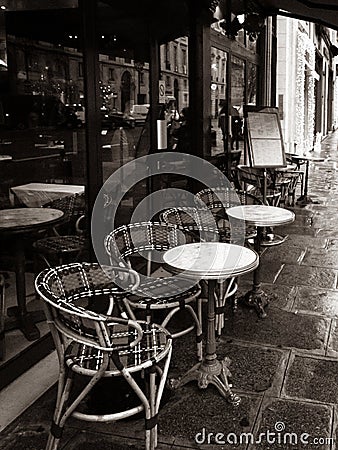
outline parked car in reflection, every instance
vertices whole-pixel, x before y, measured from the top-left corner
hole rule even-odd
[[[135,126],[135,118],[125,113],[123,113],[119,111],[113,111],[109,113],[109,117],[112,123],[114,129],[115,128],[123,127],[134,128]]]
[[[109,110],[105,108],[101,108],[101,121],[102,129],[112,130],[120,127],[127,128],[135,128],[135,119],[129,115],[125,113],[115,110]]]
[[[135,121],[135,125],[144,125],[145,122],[149,111],[150,105],[151,104],[134,104],[131,109],[130,114],[130,115]]]
[[[79,126],[79,122],[77,117],[73,110],[65,105],[58,97],[49,95],[14,94],[0,95],[0,126],[5,129],[12,130],[16,130],[35,129],[48,127],[59,128],[75,128]]]

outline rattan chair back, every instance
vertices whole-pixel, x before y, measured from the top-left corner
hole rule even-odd
[[[207,188],[200,191],[195,195],[197,202],[203,202],[207,208],[214,212],[218,213],[220,209],[225,210],[230,207],[248,204],[262,204],[262,200],[250,193],[242,190],[236,190],[232,188],[214,187],[216,188]]]
[[[123,263],[127,266],[131,266],[131,257],[137,257],[146,259],[148,263],[152,261],[151,254],[155,256],[156,261],[161,262],[161,256],[164,251],[179,245],[186,243],[191,239],[175,226],[157,222],[140,222],[121,226],[111,232],[105,239],[105,247],[107,252],[111,259],[111,264],[118,264]],[[152,267],[148,267],[147,275],[150,275],[149,271]]]
[[[64,212],[63,221],[65,223],[69,223],[75,224],[80,217],[85,215],[85,200],[84,193],[76,193],[76,194],[65,196],[51,201],[43,205],[44,208],[51,208],[60,210]]]
[[[171,208],[166,210],[162,213],[161,218],[166,224],[178,226],[177,227],[181,230],[191,235],[194,241],[204,241],[206,242],[219,241],[219,235],[217,223],[211,211],[207,208],[185,207],[180,208]]]

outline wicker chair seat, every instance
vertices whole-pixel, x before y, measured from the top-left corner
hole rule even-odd
[[[110,334],[109,338],[114,344],[111,350],[111,355],[109,359],[108,365],[105,369],[103,377],[119,376],[120,372],[115,363],[117,357],[123,367],[131,373],[145,369],[158,362],[167,354],[168,346],[168,334],[163,328],[158,325],[138,321],[142,329],[142,337],[133,348],[129,346],[130,342],[135,341],[138,335],[137,331],[126,324],[116,324],[109,327]],[[76,372],[82,373],[85,371],[87,375],[94,375],[103,363],[103,352],[87,345],[76,342],[72,342],[68,347],[65,354],[65,361],[68,367],[70,367]],[[119,347],[119,351],[114,349]]]
[[[192,287],[189,281],[182,279],[178,279],[175,277],[168,277],[164,279],[162,278],[159,280],[154,278],[154,280],[148,280],[140,285],[137,290],[137,294],[129,294],[127,297],[133,307],[138,307],[142,309],[155,309],[172,308],[180,306],[182,302],[187,303],[194,300],[200,294],[201,290],[198,284]],[[185,292],[181,292],[184,290],[185,288]]]
[[[58,228],[54,228],[54,235],[42,238],[34,242],[33,247],[37,255],[50,267],[56,264],[60,264],[68,263],[75,260],[79,260],[79,256],[87,249],[88,243],[84,236],[84,231],[80,229],[80,223],[84,222],[85,218],[85,202],[84,193],[81,193],[56,199],[44,205],[43,207],[59,209],[64,212],[63,222]]]
[[[71,235],[65,236],[57,236],[44,238],[37,241],[32,245],[38,252],[42,252],[52,254],[73,253],[80,252],[86,244],[86,240],[83,236]]]

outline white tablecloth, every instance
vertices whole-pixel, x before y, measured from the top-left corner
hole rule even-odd
[[[21,203],[29,207],[39,207],[53,200],[75,194],[84,192],[84,186],[80,185],[57,184],[45,183],[31,183],[23,185],[10,188],[19,201]]]

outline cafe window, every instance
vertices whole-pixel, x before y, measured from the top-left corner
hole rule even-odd
[[[246,65],[244,60],[235,56],[231,56],[231,86],[229,120],[230,133],[231,137],[229,142],[230,146],[230,150],[242,150],[244,146],[244,121],[243,108],[246,102],[245,69]]]
[[[226,72],[227,68],[226,63],[228,56],[226,52],[222,50],[213,47],[211,54],[211,111],[212,133],[211,139],[212,147],[211,154],[213,155],[218,154],[224,151],[224,139],[226,139],[226,129],[227,111],[224,84],[223,79],[226,79]]]
[[[248,66],[247,87],[247,103],[250,105],[254,105],[256,104],[257,92],[257,66],[249,61]]]
[[[113,68],[109,68],[109,79],[113,81],[114,79],[115,81],[115,70]]]
[[[54,16],[63,17],[56,9],[49,13],[47,7],[43,12],[45,26],[41,26],[41,10],[25,10],[25,5],[20,4],[16,12],[14,2],[11,11],[4,12],[5,20],[0,22],[2,42],[2,51],[6,53],[7,67],[1,69],[0,98],[0,152],[2,156],[0,166],[0,209],[6,209],[28,211],[33,207],[43,212],[54,201],[59,201],[59,209],[74,196],[79,196],[82,213],[86,210],[84,193],[87,186],[86,157],[87,153],[85,136],[86,124],[83,97],[84,88],[83,57],[78,48],[80,37],[71,40],[67,35],[60,42],[60,23]],[[16,376],[15,370],[9,370],[10,364],[16,357],[21,370],[27,368],[26,361],[36,357],[36,349],[42,342],[46,342],[48,328],[44,322],[39,323],[39,332],[32,322],[32,331],[25,328],[23,322],[19,326],[21,332],[6,333],[5,343],[7,350],[5,359],[0,362],[0,386],[4,379],[9,379]],[[20,290],[10,297],[18,297],[25,287],[28,294],[34,291],[33,282],[36,270],[46,268],[46,262],[38,257],[33,271],[33,250],[32,245],[35,240],[46,235],[46,231],[43,226],[34,229],[34,234],[27,233],[29,243],[25,249],[25,257],[26,285],[20,285]],[[8,273],[12,294],[16,288],[14,267],[10,260],[15,253],[7,255],[1,241],[0,270]],[[26,297],[27,310],[33,309],[31,301],[36,301],[34,295]],[[78,11],[75,7],[72,11],[73,17],[79,19]],[[67,228],[70,234],[76,233],[75,227]],[[3,378],[1,370],[8,371]],[[20,361],[20,356],[25,353],[24,360]],[[13,238],[7,246],[13,245]],[[52,227],[47,230],[53,234]],[[27,218],[26,223],[32,225]]]
[[[184,49],[180,50],[182,51],[182,70],[184,74],[187,74],[187,51]]]
[[[178,70],[178,55],[177,46],[175,46],[173,47],[174,63],[174,71],[177,72]]]

